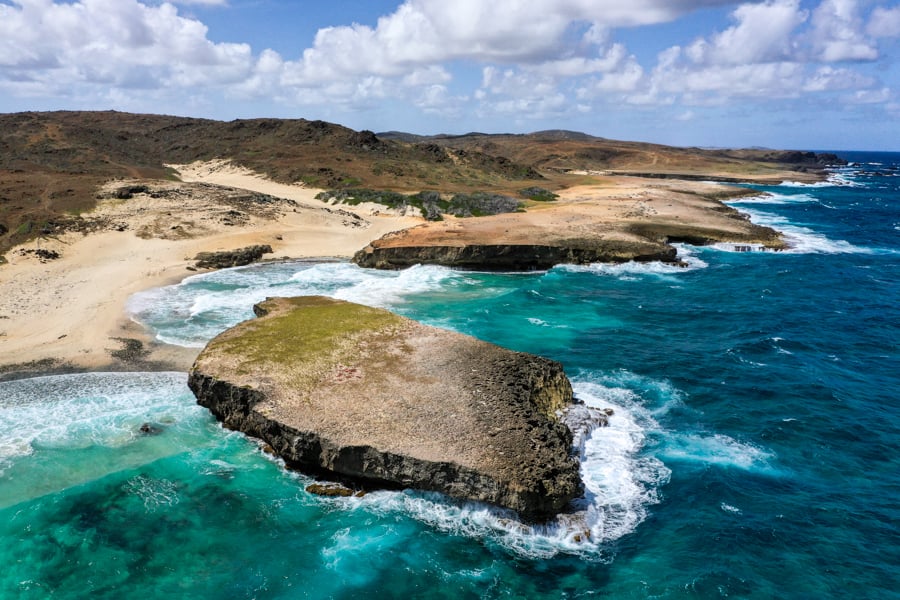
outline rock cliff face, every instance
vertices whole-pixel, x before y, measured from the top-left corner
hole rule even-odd
[[[564,510],[569,501],[583,493],[577,460],[572,456],[572,435],[556,414],[573,403],[571,387],[558,362],[514,352],[462,335],[423,325],[385,311],[320,297],[270,299],[255,307],[258,318],[243,323],[213,339],[198,357],[188,381],[200,404],[209,408],[225,425],[266,441],[289,464],[308,472],[376,486],[437,491],[456,497],[487,502],[515,510],[528,520],[544,520]]]
[[[619,241],[606,241],[580,247],[575,245],[513,244],[498,244],[487,242],[462,246],[436,245],[408,246],[383,244],[378,240],[356,253],[351,260],[361,267],[383,269],[400,269],[419,264],[433,264],[465,269],[497,271],[521,271],[549,269],[559,264],[584,264],[604,262],[649,261],[673,262],[677,260],[677,250],[663,243]]]
[[[194,259],[198,268],[220,269],[247,265],[260,260],[263,255],[273,252],[271,245],[255,245],[234,250],[213,252],[202,252],[197,254]]]
[[[773,249],[785,248],[785,242],[775,230],[751,223],[747,217],[719,200],[716,196],[729,197],[742,192],[733,188],[681,181],[656,187],[628,187],[621,181],[622,191],[600,191],[590,188],[583,192],[563,192],[559,200],[549,203],[533,203],[528,211],[431,222],[413,228],[390,233],[370,243],[354,255],[353,262],[365,268],[399,269],[418,264],[435,264],[466,269],[512,271],[544,270],[562,264],[612,263],[649,261],[678,262],[677,249],[670,244],[680,242],[701,245],[721,242],[760,245]]]

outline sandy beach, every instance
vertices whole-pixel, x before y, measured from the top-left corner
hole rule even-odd
[[[182,182],[111,181],[98,192],[105,199],[86,217],[107,224],[103,230],[89,233],[69,232],[56,239],[43,238],[7,252],[8,263],[0,268],[0,374],[81,369],[165,368],[187,370],[197,351],[157,343],[125,311],[128,297],[143,289],[176,283],[192,274],[192,258],[199,252],[229,250],[257,244],[271,244],[274,253],[265,258],[348,257],[385,234],[424,224],[422,217],[397,214],[380,205],[328,206],[315,198],[318,189],[277,183],[223,160],[189,165],[169,165],[178,172]],[[643,219],[665,219],[673,222],[716,223],[717,213],[697,206],[699,192],[728,193],[729,188],[696,182],[654,182],[628,177],[609,177],[590,185],[575,186],[562,191],[558,203],[531,206],[527,213],[466,220],[465,227],[487,239],[510,234],[518,244],[545,228],[606,229],[615,237],[617,227]],[[138,357],[115,358],[112,353],[122,350],[125,337],[144,344]],[[149,185],[149,191],[127,199],[116,198],[116,191],[135,183]],[[450,218],[421,232],[456,231],[462,222]],[[35,249],[59,252],[57,260],[42,260]],[[261,201],[251,193],[269,195]]]
[[[175,283],[194,273],[187,269],[198,252],[228,250],[256,244],[270,244],[275,252],[267,257],[347,257],[384,233],[420,224],[421,218],[391,214],[364,206],[351,208],[361,218],[351,219],[344,207],[328,209],[314,197],[319,190],[275,183],[220,162],[185,167],[181,174],[183,181],[237,187],[297,202],[268,215],[245,214],[243,223],[214,218],[233,209],[197,193],[188,206],[181,195],[160,199],[141,194],[129,200],[104,199],[91,215],[127,225],[126,231],[112,230],[86,234],[71,232],[57,239],[40,239],[7,252],[8,263],[0,268],[0,365],[6,365],[6,371],[42,371],[77,369],[127,368],[109,354],[123,345],[114,338],[140,339],[150,352],[141,362],[186,371],[197,351],[153,343],[142,327],[130,320],[125,308],[128,297],[139,290]],[[43,261],[29,250],[41,249],[60,253],[59,259]],[[108,184],[112,188],[129,183],[120,181]]]

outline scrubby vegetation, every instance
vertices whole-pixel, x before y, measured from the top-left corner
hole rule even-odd
[[[560,196],[542,187],[533,186],[520,190],[519,189],[519,194],[523,197],[533,201],[545,202],[554,201]]]
[[[442,220],[445,213],[459,217],[475,217],[520,211],[521,207],[520,201],[506,195],[481,192],[454,194],[448,199],[437,191],[423,191],[409,195],[391,191],[383,191],[367,189],[338,189],[319,193],[316,198],[323,201],[354,205],[366,202],[377,203],[396,210],[401,210],[411,207],[418,208],[426,220],[437,221]]]
[[[322,365],[332,363],[352,365],[359,357],[359,341],[367,336],[378,335],[390,341],[389,332],[402,326],[405,322],[404,318],[384,310],[315,296],[270,300],[257,306],[257,314],[263,317],[279,303],[289,305],[273,315],[248,321],[237,336],[232,335],[220,336],[206,347],[220,353],[238,358],[240,362],[236,372],[240,374],[256,366],[263,364],[291,366],[287,371],[296,385],[305,386],[318,381],[324,374]]]

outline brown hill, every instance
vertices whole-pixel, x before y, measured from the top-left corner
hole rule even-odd
[[[530,165],[544,174],[577,171],[603,171],[616,174],[695,179],[702,178],[724,181],[746,181],[751,180],[782,181],[786,172],[806,173],[819,171],[827,165],[846,163],[836,155],[807,152],[761,149],[710,149],[674,147],[648,143],[611,140],[565,130],[550,130],[526,134],[494,134],[473,133],[456,136],[441,135],[428,137],[391,132],[379,135],[386,139],[414,140],[420,144],[432,143],[444,147],[476,152],[504,157],[516,163]]]
[[[224,158],[283,182],[304,182],[313,186],[327,188],[361,186],[389,189],[412,190],[444,188],[477,189],[524,185],[542,178],[535,170],[500,157],[467,150],[447,149],[434,144],[412,144],[382,140],[369,131],[357,131],[321,121],[265,119],[239,120],[228,122],[165,116],[107,112],[68,112],[0,114],[0,251],[51,229],[46,225],[65,214],[87,210],[94,205],[97,186],[114,177],[147,178],[172,177],[165,164]]]
[[[635,174],[733,179],[767,178],[780,180],[789,169],[820,167],[817,155],[763,151],[711,151],[612,141],[573,132],[553,131],[524,135],[413,136],[396,132],[380,136],[321,121],[270,119],[237,120],[229,122],[179,117],[113,112],[63,112],[0,114],[0,252],[26,240],[58,230],[57,222],[94,207],[98,186],[115,177],[168,179],[174,176],[165,165],[224,158],[282,182],[304,182],[313,187],[332,188],[362,187],[402,191],[437,190],[444,192],[467,191],[509,192],[535,185],[557,190],[575,183],[566,171],[620,171]]]

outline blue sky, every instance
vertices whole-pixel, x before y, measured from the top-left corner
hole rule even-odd
[[[883,0],[627,0],[340,0],[178,0],[0,0],[0,112],[67,109],[149,112],[224,119],[263,117],[323,119],[359,129],[408,131],[416,133],[525,132],[554,128],[578,130],[604,137],[691,146],[759,146],[812,149],[876,149],[900,151],[900,3]]]

